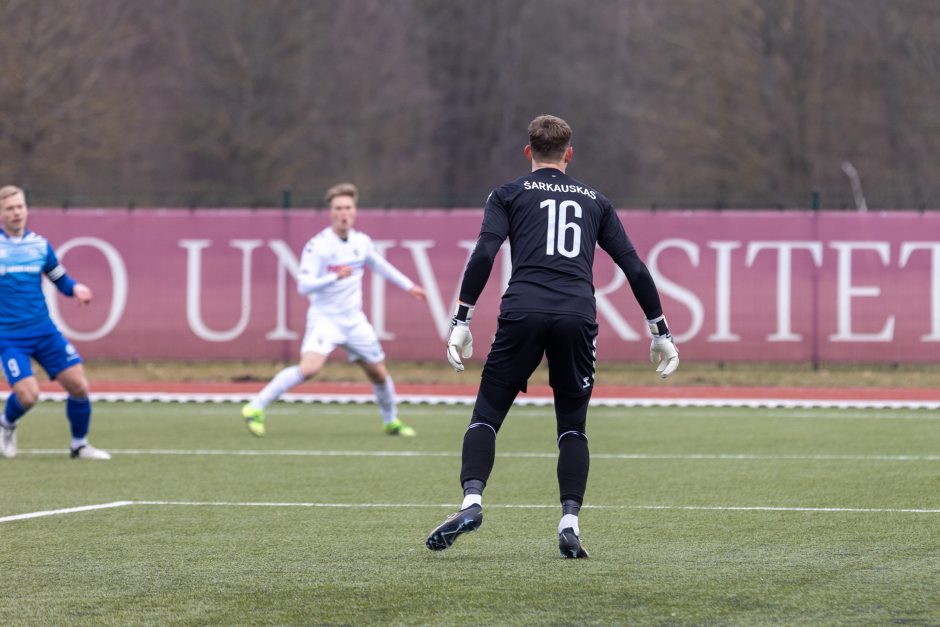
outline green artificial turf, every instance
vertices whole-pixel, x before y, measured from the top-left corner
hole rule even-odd
[[[24,418],[18,431],[20,456],[0,462],[0,517],[127,501],[109,508],[0,522],[0,622],[6,625],[268,624],[939,624],[940,611],[940,416],[930,411],[647,408],[593,408],[588,420],[593,465],[580,529],[590,560],[563,560],[558,556],[554,421],[550,410],[523,406],[512,411],[498,438],[496,466],[485,494],[484,526],[439,554],[424,548],[425,535],[459,504],[459,451],[470,408],[463,406],[400,406],[401,417],[419,431],[416,439],[384,436],[375,406],[277,404],[268,413],[268,436],[258,440],[246,432],[235,404],[95,404],[91,442],[115,454],[111,462],[70,461],[65,451],[68,433],[62,403],[45,401]]]

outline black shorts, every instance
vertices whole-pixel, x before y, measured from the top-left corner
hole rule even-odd
[[[525,392],[529,378],[545,355],[548,363],[550,384],[555,392],[567,396],[580,396],[591,392],[594,385],[597,323],[578,316],[525,312],[505,312],[498,317],[498,327],[492,347],[483,368],[482,377],[491,383]]]

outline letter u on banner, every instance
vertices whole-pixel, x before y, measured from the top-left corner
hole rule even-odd
[[[253,250],[262,245],[262,240],[231,240],[229,245],[242,251],[241,303],[241,312],[239,320],[231,329],[224,331],[216,331],[209,328],[201,319],[201,266],[202,250],[212,245],[210,240],[180,240],[179,245],[187,250],[186,304],[187,320],[192,332],[203,340],[215,342],[225,342],[237,338],[246,328],[250,318],[251,306],[251,259]]]

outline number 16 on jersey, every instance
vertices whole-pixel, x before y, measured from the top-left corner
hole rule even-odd
[[[578,219],[582,217],[582,207],[574,200],[564,200],[559,205],[555,199],[547,199],[539,205],[548,210],[548,222],[546,240],[546,255],[553,256],[556,251],[563,256],[570,258],[576,257],[580,253],[581,233],[581,227],[577,223],[568,221],[569,209],[572,209],[573,217]],[[570,248],[566,243],[570,232],[571,242]]]

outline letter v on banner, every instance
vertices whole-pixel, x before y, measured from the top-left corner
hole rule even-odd
[[[418,274],[419,282],[426,291],[427,303],[439,337],[444,339],[449,332],[452,312],[450,308],[459,296],[459,284],[457,284],[453,297],[445,306],[441,296],[440,289],[427,252],[435,243],[430,240],[404,240],[401,245],[410,251]],[[458,243],[460,247],[466,250],[466,256],[462,266],[461,275],[477,242],[461,239]]]
[[[231,329],[224,331],[216,331],[208,327],[201,318],[201,266],[202,250],[212,245],[211,240],[179,240],[179,246],[187,250],[186,303],[187,322],[194,334],[201,339],[213,342],[225,342],[237,338],[245,329],[250,318],[251,306],[250,298],[251,294],[251,263],[252,251],[262,245],[262,240],[231,240],[229,245],[242,251],[242,263],[240,319]]]
[[[396,336],[388,330],[386,324],[386,280],[376,272],[372,272],[370,281],[371,313],[369,318],[379,339],[384,341],[393,340]],[[394,245],[394,241],[388,240],[373,240],[373,248],[376,254],[384,259],[387,259],[386,251]]]

